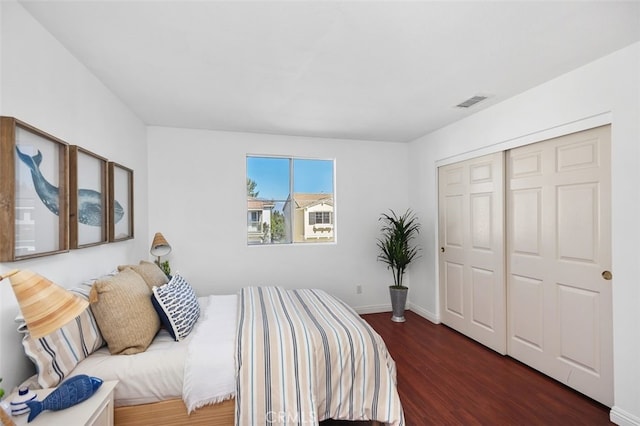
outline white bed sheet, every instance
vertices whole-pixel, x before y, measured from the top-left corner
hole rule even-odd
[[[171,399],[182,398],[183,386],[184,368],[187,357],[189,342],[200,324],[200,319],[187,339],[178,342],[174,341],[166,330],[161,329],[148,349],[142,353],[131,355],[111,355],[106,346],[100,349],[78,364],[71,375],[84,374],[98,377],[104,380],[119,380],[114,396],[116,407],[151,403]],[[201,317],[206,317],[206,311],[209,307],[209,297],[198,297],[201,308]],[[229,366],[218,366],[232,372],[234,368],[234,358],[231,353]],[[213,370],[210,377],[215,378],[216,374]],[[215,341],[216,336],[212,334],[211,339]],[[235,392],[235,387],[229,391]]]
[[[209,307],[205,314],[200,316],[198,328],[191,333],[192,339],[189,345],[184,371],[183,390],[183,400],[189,413],[202,406],[217,403],[235,396],[236,378],[235,370],[237,325],[238,301],[238,294],[224,296],[211,296],[209,300]]]

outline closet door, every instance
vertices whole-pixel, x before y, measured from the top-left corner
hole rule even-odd
[[[611,266],[610,169],[610,126],[605,126],[514,149],[507,153],[507,223],[508,354],[608,406],[613,404]]]
[[[502,354],[506,352],[506,322],[504,262],[504,153],[497,153],[439,168],[439,233],[440,253],[439,260],[440,310],[443,323]]]

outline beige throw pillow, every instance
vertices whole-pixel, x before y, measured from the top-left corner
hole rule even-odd
[[[144,261],[140,261],[139,265],[122,265],[118,266],[118,270],[121,271],[125,270],[126,268],[130,268],[140,275],[144,279],[150,290],[155,286],[161,286],[169,282],[168,278],[160,268],[154,262]]]
[[[91,309],[95,317],[103,337],[107,344],[111,354],[133,354],[145,351],[152,341],[160,327],[160,321],[151,301],[151,291],[140,275],[131,269],[125,269],[114,276],[97,280],[94,284],[90,294]]]

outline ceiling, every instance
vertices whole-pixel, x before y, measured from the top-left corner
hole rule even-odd
[[[20,0],[21,5],[148,125],[334,138],[407,142],[640,40],[640,2],[602,1],[472,2],[396,1],[137,1]],[[487,100],[467,109],[457,108],[458,104],[475,95],[489,96]]]

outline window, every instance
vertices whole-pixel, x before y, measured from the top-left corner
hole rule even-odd
[[[247,156],[246,190],[247,194],[247,243],[254,245],[324,242],[335,242],[335,233],[334,212],[335,208],[334,189],[334,160],[307,159],[283,157]]]
[[[248,229],[253,232],[262,232],[262,219],[261,221],[262,216],[261,211],[249,211],[249,216]]]
[[[329,211],[325,211],[323,212],[309,212],[309,223],[310,225],[317,224],[331,224],[332,222],[332,213]]]

